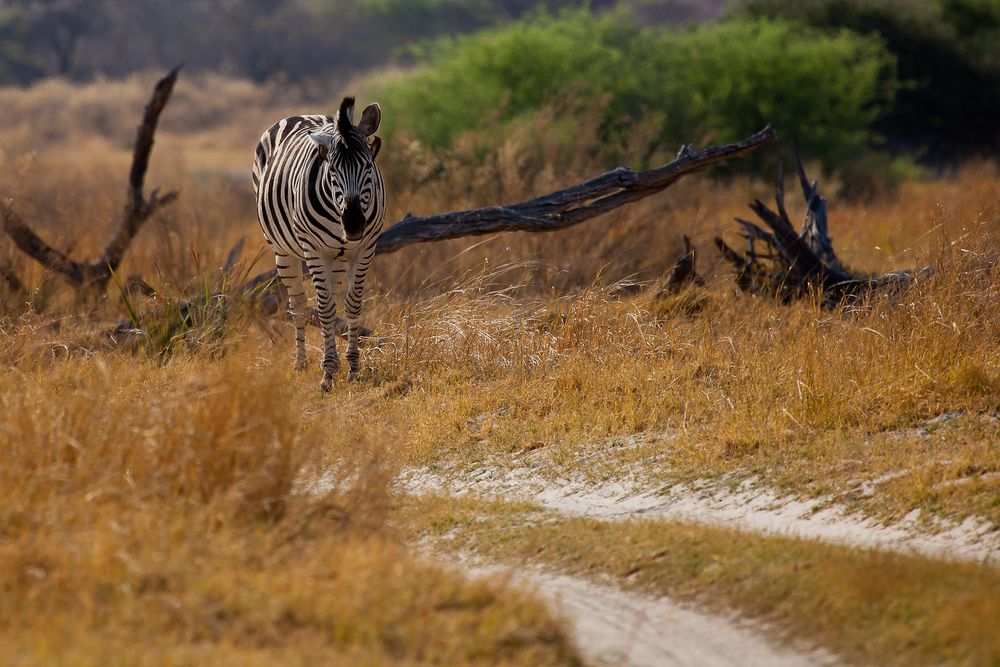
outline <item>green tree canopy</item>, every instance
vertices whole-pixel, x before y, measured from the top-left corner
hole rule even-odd
[[[773,20],[738,20],[686,30],[641,28],[622,12],[599,16],[576,11],[554,15],[539,15],[463,37],[434,42],[420,53],[421,69],[383,85],[387,116],[399,122],[388,131],[402,128],[432,147],[447,147],[457,134],[497,120],[503,122],[553,106],[603,115],[601,142],[613,143],[630,124],[654,117],[659,119],[659,141],[671,146],[712,136],[719,140],[733,140],[772,122],[781,135],[798,138],[809,152],[832,166],[864,151],[874,139],[869,127],[891,102],[895,89],[894,61],[877,38],[860,36],[846,30],[831,33]]]

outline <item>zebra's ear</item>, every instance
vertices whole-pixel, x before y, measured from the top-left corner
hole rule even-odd
[[[372,137],[370,145],[372,154],[372,159],[374,160],[378,154],[382,144],[381,138],[377,135]]]
[[[372,103],[364,109],[362,116],[357,128],[364,136],[372,136],[377,131],[380,124],[381,116],[380,106],[376,103]]]
[[[321,157],[326,159],[331,151],[332,151],[335,139],[331,134],[317,132],[315,133],[310,133],[309,137],[318,145]]]

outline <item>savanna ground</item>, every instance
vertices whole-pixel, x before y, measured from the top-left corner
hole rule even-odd
[[[969,163],[863,202],[838,199],[835,180],[822,185],[831,202],[831,234],[845,264],[870,273],[931,264],[935,271],[902,292],[838,310],[823,310],[809,300],[785,306],[739,294],[710,244],[753,199],[770,197],[774,184],[733,168],[721,180],[699,175],[609,216],[554,235],[509,235],[412,247],[376,260],[363,319],[375,332],[363,350],[363,379],[320,395],[318,369],[294,374],[289,326],[259,319],[236,304],[208,304],[195,326],[122,348],[109,345],[103,333],[127,317],[123,299],[114,287],[101,300],[83,300],[4,244],[0,253],[33,290],[27,300],[6,296],[3,303],[0,493],[0,650],[10,664],[212,664],[419,663],[572,664],[580,660],[561,620],[524,590],[475,581],[427,560],[426,544],[543,565],[770,621],[776,636],[808,641],[855,663],[996,663],[1000,650],[993,620],[1000,614],[1000,575],[993,564],[959,564],[702,526],[653,521],[616,523],[558,517],[519,503],[404,495],[392,481],[403,470],[424,469],[455,478],[478,466],[532,466],[543,476],[570,473],[597,481],[624,477],[655,486],[681,481],[747,479],[789,495],[838,503],[886,523],[919,509],[929,525],[974,517],[1000,528],[1000,268],[994,263],[1000,224],[1000,174],[991,163]],[[148,223],[127,258],[123,273],[141,274],[159,294],[127,299],[141,313],[169,310],[170,303],[214,288],[228,248],[247,237],[240,275],[268,268],[249,193],[248,162],[257,133],[275,118],[302,109],[280,92],[209,76],[179,87],[158,136],[148,183],[183,189],[181,199]],[[77,87],[52,81],[26,91],[3,91],[0,186],[26,220],[75,256],[91,257],[102,244],[121,202],[132,131],[149,86],[139,78]],[[413,144],[386,146],[380,159],[391,196],[388,218],[520,200],[604,170],[586,144],[554,136],[548,120],[519,125],[496,154],[483,161],[473,136],[438,164]],[[680,253],[682,233],[693,236],[706,285],[674,296],[614,298],[614,284],[625,278],[656,283]]]

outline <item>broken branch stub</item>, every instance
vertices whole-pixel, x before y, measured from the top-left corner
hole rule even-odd
[[[931,270],[927,268],[870,276],[851,272],[843,266],[836,254],[829,236],[826,199],[819,194],[818,180],[810,182],[796,150],[798,178],[806,205],[802,233],[797,233],[785,209],[783,175],[779,169],[775,196],[776,212],[757,199],[749,206],[766,228],[748,220],[736,218],[748,246],[742,256],[720,237],[714,239],[723,259],[735,268],[735,283],[744,292],[766,296],[786,303],[819,292],[823,307],[831,308],[879,290],[900,288],[908,284],[918,275],[927,275]],[[759,252],[759,244],[764,244],[766,252]]]
[[[175,189],[160,196],[158,189],[154,189],[148,200],[144,195],[144,184],[159,118],[171,95],[176,82],[180,67],[176,67],[156,84],[153,94],[145,109],[142,122],[138,127],[129,176],[128,193],[122,216],[113,235],[101,256],[92,266],[96,271],[95,279],[106,282],[110,275],[107,266],[114,272],[118,268],[126,251],[143,223],[159,209],[173,202],[180,195]]]
[[[144,184],[159,118],[169,100],[181,67],[177,67],[157,82],[137,131],[129,177],[126,201],[113,233],[100,257],[90,263],[73,260],[50,245],[22,220],[15,210],[11,200],[6,200],[0,208],[3,230],[20,250],[52,272],[60,275],[77,288],[103,289],[119,266],[127,250],[145,222],[158,210],[177,199],[179,192],[171,190],[161,196],[156,188],[147,199],[144,194]]]

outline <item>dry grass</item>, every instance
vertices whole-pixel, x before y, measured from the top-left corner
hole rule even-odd
[[[458,470],[481,461],[523,461],[604,477],[628,473],[659,480],[737,474],[804,495],[830,494],[888,520],[918,508],[942,517],[980,516],[1000,527],[1000,274],[992,262],[1000,227],[1000,175],[992,164],[972,164],[947,177],[906,183],[894,197],[859,204],[831,199],[832,235],[843,260],[860,270],[881,271],[933,263],[936,273],[893,298],[879,297],[854,310],[822,311],[809,303],[780,306],[737,294],[709,244],[754,197],[768,197],[772,186],[737,173],[724,182],[698,177],[613,215],[559,235],[511,235],[414,247],[377,260],[365,320],[377,333],[363,351],[363,381],[319,397],[317,375],[290,373],[291,339],[280,325],[276,341],[248,318],[234,318],[165,357],[162,344],[115,350],[96,344],[100,330],[126,317],[118,295],[85,304],[8,246],[0,251],[33,290],[27,302],[7,294],[2,304],[0,438],[3,443],[0,554],[2,651],[28,662],[260,662],[367,661],[540,663],[572,660],[560,629],[530,599],[461,582],[409,557],[388,522],[385,483],[399,467],[429,465]],[[141,274],[169,299],[215,283],[222,258],[237,238],[248,237],[248,270],[267,268],[268,257],[250,264],[260,243],[245,169],[259,131],[292,104],[277,93],[213,79],[196,91],[181,84],[157,143],[149,183],[182,188],[181,200],[147,224],[121,272]],[[88,257],[100,246],[121,203],[129,137],[146,93],[145,81],[0,92],[1,106],[18,119],[0,137],[0,192],[15,195],[19,211],[60,247]],[[499,154],[483,160],[473,136],[448,157],[431,157],[412,144],[384,148],[391,217],[520,199],[596,173],[607,165],[576,137],[559,137],[557,122],[519,127]],[[708,287],[668,299],[612,299],[608,285],[628,276],[654,281],[672,264],[683,232],[693,235]],[[331,494],[303,494],[297,484],[333,466]],[[645,433],[642,448],[615,448],[616,436]],[[924,423],[948,411],[963,415],[940,425]]]
[[[208,364],[204,359],[174,359],[166,367],[113,354],[42,361],[29,334],[6,334],[4,340],[3,392],[0,396],[0,590],[0,649],[7,664],[420,664],[575,664],[574,656],[560,627],[541,606],[519,593],[464,580],[408,555],[395,531],[386,527],[386,484],[394,470],[378,446],[378,429],[341,436],[328,429],[326,416],[332,408],[309,395],[294,378],[250,351]],[[324,471],[325,485],[303,488],[303,481]]]
[[[591,474],[607,475],[635,464],[654,478],[750,473],[802,494],[833,493],[888,519],[918,507],[957,517],[978,513],[998,522],[996,397],[1000,373],[996,271],[987,269],[1000,227],[1000,176],[991,164],[969,165],[948,178],[906,183],[892,199],[853,204],[831,199],[832,233],[843,260],[859,270],[881,271],[934,263],[936,274],[893,299],[878,298],[855,311],[822,312],[807,303],[784,307],[737,295],[710,248],[711,235],[731,232],[730,220],[755,196],[767,197],[771,186],[736,175],[723,183],[696,176],[653,198],[560,235],[512,235],[418,246],[377,261],[366,319],[380,334],[365,356],[375,393],[351,389],[348,402],[376,412],[398,440],[406,463],[467,462],[539,449],[555,464],[573,465],[581,448],[603,447],[608,437],[645,431],[665,436],[642,449],[596,457]],[[583,143],[537,121],[517,128],[498,155],[483,161],[473,135],[447,158],[427,156],[415,145],[387,146],[384,168],[392,195],[390,217],[519,199],[600,171],[599,158]],[[142,233],[122,273],[139,272],[168,296],[214,284],[225,251],[240,237],[250,238],[248,257],[261,245],[247,187],[221,174],[239,169],[243,154],[210,177],[171,160],[201,151],[198,137],[178,134],[159,143],[153,163],[171,165],[151,181],[183,186],[183,197]],[[0,176],[4,190],[17,193],[22,214],[84,257],[99,247],[119,204],[117,156],[93,148],[61,163],[62,144],[44,144],[34,157],[6,158],[23,169]],[[109,325],[124,315],[118,298],[82,307],[8,247],[12,265],[39,288],[31,303],[49,337],[78,339],[95,318]],[[655,280],[673,263],[681,231],[693,234],[709,289],[657,302],[645,295],[631,301],[612,301],[606,286],[624,277]],[[922,422],[953,410],[967,416],[931,433],[915,430]],[[179,98],[168,111],[186,118],[201,97]],[[897,476],[874,496],[856,492],[887,473]],[[285,359],[287,339],[254,354]],[[416,391],[379,394],[386,381],[414,387]],[[265,116],[268,90],[244,113]],[[17,327],[24,304],[8,301],[5,309]],[[41,108],[40,90],[18,93]],[[249,156],[257,129],[241,136]],[[59,93],[94,98],[91,87]],[[265,256],[247,270],[267,268]]]
[[[600,288],[532,303],[468,289],[378,312],[380,343],[367,354],[372,379],[406,380],[418,391],[380,401],[376,410],[401,428],[411,464],[477,464],[485,460],[516,462],[530,453],[533,461],[579,473],[583,458],[592,475],[615,476],[627,473],[656,480],[713,476],[726,473],[755,474],[796,494],[841,494],[884,519],[899,518],[916,507],[956,519],[977,514],[1000,526],[999,490],[1000,424],[997,419],[1000,359],[996,268],[982,269],[980,258],[994,232],[980,229],[981,239],[966,239],[969,253],[940,253],[935,277],[894,298],[879,298],[853,311],[825,312],[807,304],[784,307],[726,293],[693,293],[665,301],[613,301]],[[616,435],[658,433],[640,448],[615,450],[608,443]],[[925,421],[952,411],[964,416],[937,428],[918,429]],[[897,477],[871,495],[858,492],[869,482],[892,472]]]

